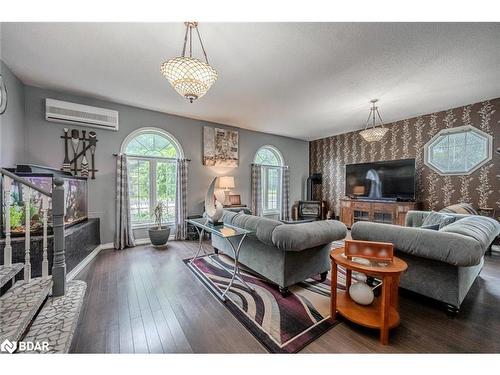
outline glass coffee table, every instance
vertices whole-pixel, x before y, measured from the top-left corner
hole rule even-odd
[[[233,285],[235,279],[238,279],[245,287],[251,291],[255,290],[246,283],[241,274],[238,259],[241,246],[247,235],[255,233],[254,231],[248,230],[227,224],[223,223],[216,225],[212,224],[207,218],[198,218],[196,219],[189,219],[185,221],[194,226],[198,232],[199,240],[199,245],[194,257],[188,262],[191,264],[197,259],[202,251],[207,255],[208,255],[203,246],[203,237],[205,232],[211,233],[211,235],[219,236],[227,241],[233,251],[234,259],[234,266],[232,270],[222,266],[226,271],[232,274],[230,282],[222,293],[219,289],[210,287],[221,300],[225,301],[227,293]],[[197,272],[196,267],[191,267]]]

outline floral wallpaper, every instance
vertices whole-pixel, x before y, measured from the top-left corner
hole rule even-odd
[[[315,194],[328,202],[329,207],[335,209],[335,215],[339,215],[340,199],[344,197],[344,173],[346,164],[410,158],[416,158],[416,167],[417,199],[424,210],[437,210],[454,203],[467,202],[478,208],[488,207],[496,209],[496,215],[500,214],[500,98],[482,102],[387,124],[389,131],[381,141],[369,143],[363,140],[358,131],[320,139],[310,142],[310,173],[318,172],[323,174],[323,184],[318,187]],[[424,146],[439,130],[463,125],[472,125],[493,136],[493,159],[470,175],[444,176],[438,174],[424,164]]]

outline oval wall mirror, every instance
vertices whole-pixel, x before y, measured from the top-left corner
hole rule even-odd
[[[0,114],[2,114],[5,112],[7,105],[7,91],[5,83],[3,79],[2,75],[0,75]]]

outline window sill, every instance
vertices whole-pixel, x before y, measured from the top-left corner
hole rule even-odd
[[[279,215],[280,215],[280,211],[263,211],[262,215],[264,216]]]

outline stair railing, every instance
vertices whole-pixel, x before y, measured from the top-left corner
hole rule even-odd
[[[53,179],[54,184],[51,193],[33,184],[27,180],[12,173],[0,167],[0,177],[2,178],[4,210],[5,235],[4,258],[4,266],[12,266],[11,228],[10,215],[12,184],[14,180],[22,186],[25,215],[25,250],[24,273],[24,281],[28,283],[31,279],[31,264],[30,257],[31,235],[30,199],[33,189],[42,195],[43,235],[43,241],[42,246],[43,250],[42,261],[42,278],[47,279],[49,275],[48,268],[47,245],[47,237],[48,215],[49,199],[52,199],[53,233],[53,257],[52,278],[53,282],[52,295],[56,297],[64,295],[66,290],[66,272],[65,249],[64,226],[64,193],[63,180],[58,178]]]

